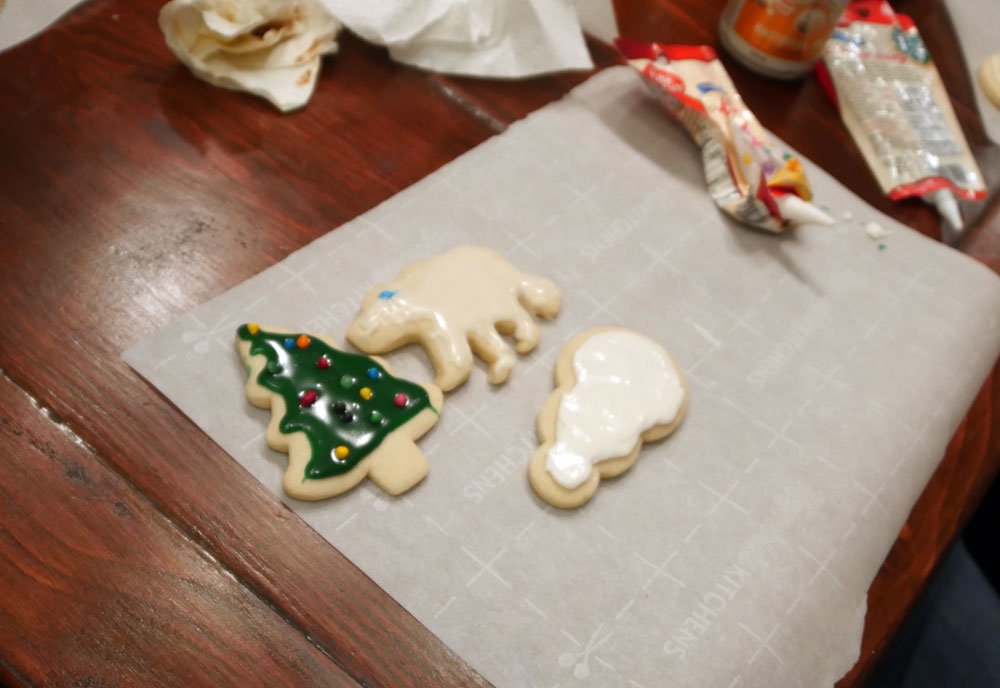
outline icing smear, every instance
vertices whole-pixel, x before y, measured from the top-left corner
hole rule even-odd
[[[559,484],[569,489],[577,488],[590,476],[594,462],[629,455],[644,431],[656,425],[668,424],[676,418],[685,397],[680,373],[667,353],[659,344],[634,332],[615,330],[594,334],[574,353],[573,362],[576,384],[563,394],[558,411],[555,440],[546,457],[546,469]]]

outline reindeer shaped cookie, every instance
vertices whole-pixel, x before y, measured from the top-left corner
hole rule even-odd
[[[473,352],[490,365],[488,380],[494,384],[504,383],[515,363],[514,352],[500,334],[513,335],[515,351],[522,354],[531,351],[539,342],[540,332],[531,315],[552,318],[558,312],[561,300],[559,289],[549,280],[519,271],[498,252],[482,246],[459,246],[439,255],[405,267],[394,280],[377,285],[363,299],[361,313],[348,330],[346,339],[366,353],[384,353],[415,341],[425,347],[437,373],[435,384],[446,392],[462,384],[470,375],[473,363]]]

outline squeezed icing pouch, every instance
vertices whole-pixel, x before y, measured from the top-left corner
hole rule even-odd
[[[811,203],[812,192],[800,161],[789,154],[780,152],[772,143],[766,131],[742,100],[725,69],[711,47],[641,43],[625,38],[617,38],[615,45],[631,66],[638,71],[666,109],[683,124],[702,151],[706,179],[710,194],[718,207],[742,223],[777,233],[799,224],[832,224],[832,218]]]
[[[986,192],[981,173],[971,153],[940,77],[912,21],[908,16],[895,14],[887,2],[880,0],[863,0],[849,5],[825,50],[823,61],[817,71],[838,106],[843,120],[882,189],[893,201],[917,196],[936,206],[940,214],[957,230],[962,224],[955,197],[967,200],[983,200]]]

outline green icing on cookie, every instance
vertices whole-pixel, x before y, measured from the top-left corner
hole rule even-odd
[[[268,362],[255,380],[259,385],[281,396],[287,410],[279,425],[281,433],[305,432],[313,451],[305,470],[304,479],[321,479],[347,473],[376,448],[386,436],[403,425],[427,407],[436,412],[424,387],[392,376],[371,357],[336,350],[319,339],[299,334],[284,334],[269,332],[245,324],[238,328],[237,337],[250,343],[249,356],[264,355]],[[356,383],[346,388],[341,381],[347,376]]]

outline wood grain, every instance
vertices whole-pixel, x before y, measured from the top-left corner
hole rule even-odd
[[[119,352],[175,317],[257,273],[326,231],[374,206],[538,107],[558,98],[588,74],[572,73],[517,82],[485,81],[432,76],[390,63],[383,51],[345,36],[340,55],[325,61],[313,102],[306,110],[281,116],[262,100],[212,87],[193,78],[165,49],[154,20],[161,0],[93,0],[41,37],[0,56],[0,197],[0,365],[10,377],[0,384],[0,406],[16,427],[90,465],[100,487],[78,485],[48,457],[46,467],[15,462],[0,467],[3,498],[40,520],[40,508],[59,495],[100,494],[85,510],[70,498],[52,506],[50,524],[91,529],[86,551],[113,552],[116,572],[92,555],[73,580],[90,582],[65,600],[55,588],[19,596],[9,609],[0,591],[0,614],[18,614],[2,633],[42,633],[31,624],[60,600],[87,633],[89,657],[117,649],[123,672],[143,661],[151,670],[177,671],[167,651],[173,641],[190,650],[191,635],[170,636],[153,624],[87,624],[114,608],[116,594],[147,603],[139,610],[155,616],[154,589],[165,594],[176,627],[195,617],[218,645],[240,629],[247,673],[274,683],[323,683],[319,672],[342,670],[365,686],[486,686],[485,682],[120,361]],[[1000,464],[998,386],[994,370],[873,586],[862,660],[841,686],[859,685]],[[827,98],[813,85],[766,82],[727,60],[738,85],[768,127],[882,210],[933,237],[938,219],[922,203],[892,205],[881,196]],[[616,0],[623,33],[646,39],[712,43],[721,0]],[[16,649],[0,634],[0,677],[10,683],[72,685],[80,665],[64,659],[65,643],[37,641]],[[940,60],[967,131],[995,189],[1000,169],[995,147],[977,138],[975,106],[957,60]],[[899,4],[916,15],[934,56],[953,43],[949,23],[925,27],[941,14],[938,0],[908,0]],[[35,559],[66,567],[71,545],[41,529]],[[966,236],[966,246],[978,257],[991,255],[1000,226],[991,219]],[[195,586],[182,590],[177,572],[224,587],[228,595],[212,595]],[[156,559],[120,544],[145,533],[156,541]],[[19,399],[13,385],[27,391],[55,415],[8,404]],[[212,685],[244,685],[234,665],[225,664]],[[135,506],[125,531],[107,500]],[[0,430],[0,440],[29,458],[36,450]],[[591,42],[598,65],[614,64],[614,52]],[[16,522],[20,539],[36,529],[30,519]],[[66,447],[65,427],[88,445]],[[15,526],[3,519],[1,553]],[[21,560],[5,553],[0,568]],[[285,636],[284,628],[298,629],[300,640]],[[286,648],[289,656],[267,654],[275,647]]]
[[[8,329],[0,344],[0,364],[19,385],[48,405],[159,508],[271,604],[284,612],[353,676],[368,686],[481,686],[481,679],[365,576],[292,513],[119,360],[120,352],[176,315],[248,278],[336,225],[370,208],[486,138],[492,132],[471,115],[460,110],[422,74],[393,66],[379,50],[345,39],[341,57],[325,67],[311,108],[285,117],[260,100],[210,87],[191,76],[164,47],[155,22],[159,1],[97,0],[86,5],[44,36],[2,56],[1,158],[17,162],[0,166],[0,264],[0,315]]]
[[[149,686],[210,685],[276,686],[291,685],[357,686],[353,679],[208,554],[190,540],[67,430],[61,428],[5,377],[0,379],[0,493],[0,643],[11,678],[37,685]]]

